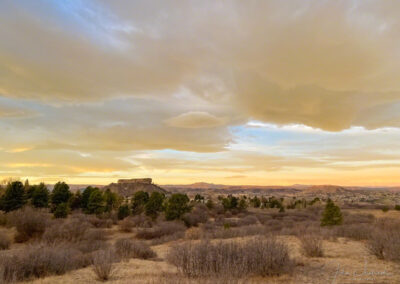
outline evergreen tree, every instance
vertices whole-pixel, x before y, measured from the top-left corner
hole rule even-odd
[[[52,208],[53,212],[56,209],[59,204],[64,203],[68,203],[69,200],[72,195],[72,194],[69,189],[69,186],[64,182],[60,182],[56,183],[51,194],[51,198]]]
[[[7,184],[6,190],[4,195],[2,197],[2,204],[3,210],[7,212],[19,209],[20,208],[25,204],[25,193],[23,184],[19,181],[14,181],[12,182]]]
[[[196,194],[194,200],[196,202],[203,202],[204,204],[204,197],[202,195],[198,194]]]
[[[189,205],[189,201],[190,201],[187,195],[185,194],[176,193],[171,195],[166,204],[165,211],[165,218],[168,220],[180,219],[183,215],[184,214],[190,211],[191,207]]]
[[[77,209],[82,208],[82,195],[79,189],[71,198],[69,204],[70,202],[70,207],[72,210],[76,210]]]
[[[36,187],[29,184],[29,180],[27,179],[26,178],[24,185],[24,189],[26,197],[26,199],[31,199],[34,191]]]
[[[114,209],[118,207],[119,199],[116,193],[113,192],[112,193],[108,187],[103,194],[105,203],[105,212],[110,212]]]
[[[237,197],[230,195],[229,194],[226,198],[222,198],[221,202],[225,210],[235,209],[239,206],[238,205],[239,202]]]
[[[87,207],[90,196],[93,191],[97,189],[91,186],[89,186],[83,191],[82,195],[81,204],[81,208],[85,210],[87,210]]]
[[[69,212],[69,208],[67,203],[59,203],[55,209],[54,212],[54,217],[57,218],[65,218],[67,217]]]
[[[148,201],[145,205],[145,214],[148,216],[152,217],[153,219],[157,218],[159,212],[162,211],[163,202],[165,197],[165,195],[159,192],[153,192],[150,196]]]
[[[243,196],[241,199],[240,197],[240,200],[238,204],[238,209],[241,211],[246,210],[248,205],[247,204],[246,200]]]
[[[40,185],[32,186],[33,190],[31,202],[33,206],[39,208],[43,208],[48,207],[49,197],[49,192],[45,184],[43,183],[38,184]]]
[[[132,198],[132,212],[134,215],[142,213],[144,209],[145,205],[148,201],[149,199],[149,195],[147,192],[141,191],[136,191]]]
[[[130,214],[129,205],[127,204],[123,204],[119,207],[118,212],[118,219],[121,220],[129,216]]]
[[[331,199],[328,199],[326,205],[321,221],[321,226],[329,226],[338,225],[342,224],[343,220],[343,219],[340,208],[336,205],[334,203]]]
[[[261,201],[256,195],[254,198],[250,199],[250,202],[254,208],[259,208],[261,205]]]
[[[104,199],[102,192],[98,189],[96,190],[94,190],[91,194],[88,201],[87,208],[86,212],[90,214],[99,214],[103,213],[105,208]]]

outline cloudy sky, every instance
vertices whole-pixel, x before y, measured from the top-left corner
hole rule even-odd
[[[37,0],[1,0],[0,5],[0,178],[13,177],[28,178],[33,181],[106,184],[118,178],[139,177],[152,177],[156,183],[190,183],[200,181],[229,184],[283,184],[400,185],[400,1],[360,0],[329,1],[325,0],[199,1]]]

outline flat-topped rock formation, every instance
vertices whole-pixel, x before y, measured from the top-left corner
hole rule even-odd
[[[152,184],[152,179],[150,178],[143,178],[139,179],[120,179],[118,180],[118,184],[126,184],[139,183],[148,184]]]
[[[109,188],[111,191],[116,193],[126,198],[132,196],[135,192],[140,191],[148,192],[149,194],[153,192],[167,193],[167,191],[157,185],[152,183],[152,179],[150,178],[143,178],[141,179],[121,179],[116,183],[112,183],[107,186],[105,186],[105,188]]]

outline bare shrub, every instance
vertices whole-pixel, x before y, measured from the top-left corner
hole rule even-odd
[[[255,215],[258,220],[261,224],[265,224],[270,220],[273,218],[268,214],[258,214],[256,215]]]
[[[225,213],[225,209],[224,209],[223,205],[222,205],[218,203],[216,204],[215,204],[212,210],[212,212],[214,215],[218,215],[223,214]]]
[[[78,219],[74,219],[63,222],[57,223],[47,229],[43,235],[42,240],[47,244],[57,244],[68,243],[76,249],[85,254],[90,253],[94,251],[102,249],[105,249],[109,246],[106,242],[106,232],[102,229],[98,229],[94,228],[91,224],[85,221],[81,223]]]
[[[179,231],[175,233],[170,235],[166,235],[159,238],[152,239],[150,242],[150,243],[152,246],[161,244],[174,241],[181,239],[183,239],[185,236],[185,231]]]
[[[378,258],[393,261],[400,262],[400,244],[398,240],[400,239],[400,222],[396,220],[391,220],[387,219],[385,220],[379,220],[376,225],[376,227],[371,234],[371,236],[367,243],[367,247],[371,253],[378,257]]]
[[[11,245],[11,241],[9,237],[5,234],[1,232],[0,233],[0,250],[4,250],[9,249],[10,243]]]
[[[103,219],[99,218],[96,216],[92,215],[88,215],[87,217],[87,221],[91,224],[96,228],[111,228],[113,224],[113,221],[108,219]]]
[[[246,226],[234,228],[217,228],[213,230],[210,230],[205,232],[205,236],[208,238],[217,239],[224,239],[240,237],[249,236],[259,235],[263,235],[267,234],[268,231],[264,226],[260,225],[248,225],[250,226]]]
[[[50,246],[38,244],[31,246],[29,246],[23,250],[14,251],[10,251],[7,255],[3,255],[0,260],[0,265],[2,273],[2,281],[10,281],[11,279],[22,280],[34,277],[39,278],[54,274],[60,275],[65,273],[70,270],[77,269],[84,266],[83,255],[78,251],[70,247],[62,246]]]
[[[198,227],[193,227],[186,230],[185,234],[185,238],[191,240],[196,240],[204,238],[205,234],[205,233],[202,228]]]
[[[375,218],[373,214],[367,214],[353,213],[343,212],[343,218],[344,222],[343,223],[344,225],[351,224],[361,224],[359,223],[368,224],[372,224],[375,220]]]
[[[29,207],[25,207],[25,208],[12,212],[9,216],[11,224],[16,227],[17,233],[15,236],[15,242],[23,242],[27,241],[32,238],[39,238],[44,232],[50,222],[49,215],[39,210],[34,209]]]
[[[99,280],[104,281],[108,280],[112,275],[115,269],[115,267],[113,263],[116,259],[114,251],[110,250],[100,250],[93,253],[92,263],[93,265],[93,270],[98,278]]]
[[[81,240],[75,244],[75,247],[80,251],[84,253],[90,253],[94,251],[102,249],[103,250],[107,249],[109,246],[107,242],[106,241],[106,232],[102,229],[96,229],[92,228],[94,229],[88,229],[84,235],[82,240]]]
[[[176,266],[178,270],[187,276],[192,277],[228,276],[241,277],[253,274],[263,276],[278,275],[286,273],[290,271],[294,263],[289,256],[288,249],[286,245],[276,240],[275,238],[270,237],[268,238],[259,238],[242,242],[222,242],[215,244],[205,241],[198,243],[194,243],[190,242],[172,247],[168,253],[167,258],[168,262]]]
[[[128,218],[132,221],[134,227],[147,228],[151,228],[153,225],[151,218],[145,215],[141,214],[140,215],[136,215]]]
[[[356,240],[365,240],[370,239],[373,226],[369,224],[363,223],[359,223],[361,224],[354,224],[338,226],[335,228],[336,236],[341,237],[343,237]]]
[[[4,212],[0,212],[0,226],[6,226],[8,223],[7,213],[6,215]]]
[[[125,232],[127,233],[132,232],[132,230],[134,225],[131,219],[132,218],[127,217],[119,222],[119,229],[121,232]]]
[[[114,225],[118,224],[118,213],[116,211],[113,211],[109,212],[105,212],[98,216],[101,220],[102,219],[106,220],[107,224],[107,228],[111,228],[113,224]]]
[[[115,251],[117,255],[123,259],[136,258],[143,259],[147,259],[156,257],[156,253],[145,243],[142,241],[135,241],[128,239],[120,239],[115,242]]]
[[[275,219],[271,219],[265,223],[265,227],[266,227],[268,231],[273,232],[279,232],[283,229],[283,225],[282,221],[280,221]]]
[[[324,255],[323,250],[322,241],[322,237],[318,235],[314,234],[308,234],[299,237],[301,243],[301,247],[304,254],[309,257],[321,257]]]
[[[77,219],[71,219],[73,220],[68,220],[64,222],[60,221],[47,228],[42,238],[46,243],[67,242],[77,242],[83,240],[88,231],[92,226],[87,222],[83,221],[83,222]]]
[[[238,225],[239,226],[244,226],[253,225],[258,223],[258,221],[257,217],[252,215],[249,215],[244,217],[240,219],[239,218]]]
[[[100,250],[104,250],[109,248],[109,244],[106,242],[105,241],[97,240],[91,241],[85,240],[74,244],[74,248],[85,254],[89,254],[96,251]]]
[[[163,222],[152,228],[141,229],[137,232],[136,237],[139,239],[145,239],[147,240],[159,238],[170,235],[173,235],[179,232],[183,233],[186,229],[186,228],[182,223],[176,222]]]
[[[192,210],[192,211],[185,214],[184,213],[183,220],[185,223],[186,227],[197,226],[201,223],[206,223],[209,217],[208,215],[208,211],[207,207],[203,204],[197,204]]]

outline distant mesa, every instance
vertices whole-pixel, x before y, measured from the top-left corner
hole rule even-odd
[[[109,189],[114,192],[126,198],[132,196],[135,192],[140,191],[151,193],[153,192],[168,193],[166,190],[157,185],[152,183],[152,178],[141,178],[139,179],[119,179],[116,183],[112,183],[104,187],[105,189]]]
[[[150,178],[143,178],[139,179],[120,179],[118,180],[118,184],[126,184],[139,183],[148,184],[152,184],[152,179]]]

